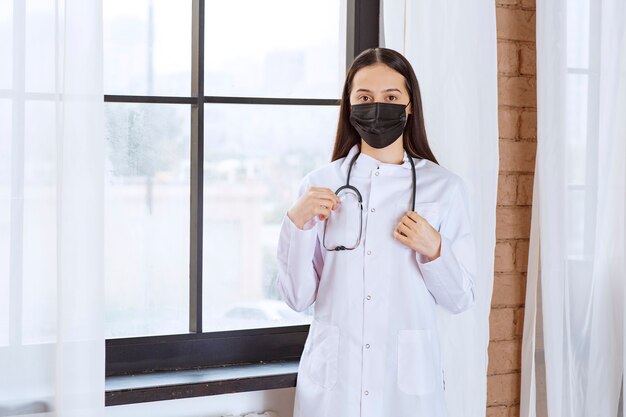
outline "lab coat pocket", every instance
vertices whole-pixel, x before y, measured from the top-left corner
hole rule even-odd
[[[312,341],[309,365],[309,375],[311,380],[326,389],[331,389],[335,384],[337,380],[337,374],[339,350],[340,330],[338,326],[315,319],[312,324]]]
[[[433,228],[438,229],[440,221],[440,213],[439,202],[424,202],[415,204],[415,210],[420,216],[424,218],[430,223]],[[396,225],[401,219],[411,208],[404,202],[400,201],[396,203],[394,220]]]
[[[440,217],[439,202],[424,202],[415,204],[415,211],[421,216],[434,228],[439,232],[440,226]],[[402,202],[396,203],[393,228],[395,228],[409,209],[406,203]],[[404,249],[410,249],[409,247],[398,242],[399,245]]]
[[[437,369],[436,356],[433,351],[434,347],[433,334],[432,330],[428,329],[406,329],[398,332],[398,340],[397,383],[399,389],[403,392],[410,395],[422,395],[432,393],[441,382],[441,376]]]
[[[416,203],[415,207],[415,211],[422,217],[427,220],[430,225],[437,230],[439,230],[440,217],[439,202],[427,202],[425,203]]]

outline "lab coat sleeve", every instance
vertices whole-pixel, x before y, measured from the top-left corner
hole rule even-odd
[[[416,251],[416,259],[426,285],[438,304],[455,314],[468,310],[475,302],[474,286],[476,275],[476,262],[475,243],[471,228],[469,213],[469,202],[464,181],[459,177],[447,212],[442,219],[440,230],[441,240],[440,256],[431,261]]]
[[[303,311],[315,301],[320,277],[323,266],[323,260],[319,240],[317,236],[316,225],[320,220],[317,215],[306,223],[303,229],[299,229],[285,212],[282,221],[277,249],[278,273],[276,279],[277,289],[281,297],[289,307],[298,312]],[[298,199],[309,188],[307,176],[301,182],[298,188]]]

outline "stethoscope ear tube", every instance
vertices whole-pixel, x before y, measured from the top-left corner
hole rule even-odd
[[[357,188],[353,186],[349,185],[350,177],[352,168],[354,164],[360,153],[359,150],[353,157],[350,163],[347,176],[346,184],[338,188],[335,192],[336,195],[343,189],[348,188],[353,190],[357,193],[360,203],[362,202],[362,198],[361,194]],[[412,168],[412,191],[411,202],[412,211],[415,211],[416,182],[416,172],[414,162],[412,157],[408,154],[408,158]]]

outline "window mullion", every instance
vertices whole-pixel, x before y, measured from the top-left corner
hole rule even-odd
[[[191,171],[190,204],[190,244],[189,329],[191,333],[202,333],[202,287],[203,282],[202,271],[203,223],[203,170],[204,140],[203,133],[204,111],[204,15],[205,0],[192,0],[192,96],[196,98],[196,102],[191,107],[191,145],[190,149]]]

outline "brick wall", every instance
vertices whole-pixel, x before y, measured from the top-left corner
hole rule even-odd
[[[531,212],[532,191],[536,146],[536,89],[535,46],[535,0],[496,0],[496,16],[498,44],[498,85],[500,166],[496,218],[496,238],[494,287],[491,310],[487,402],[487,417],[519,417],[521,353],[521,342],[523,323],[525,291]]]

